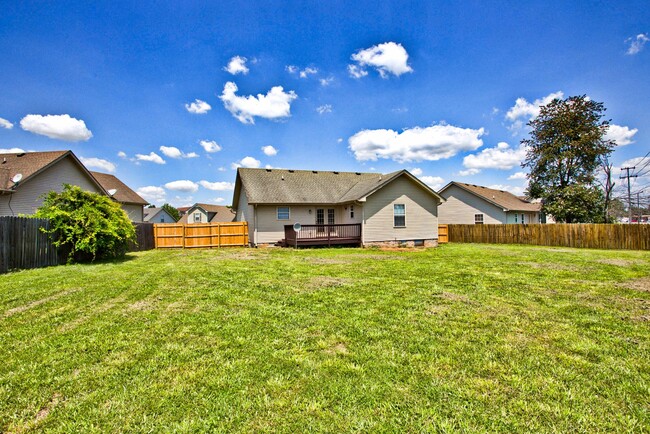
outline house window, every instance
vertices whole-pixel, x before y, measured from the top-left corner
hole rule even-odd
[[[193,214],[194,216],[194,222],[196,223],[200,223],[201,221],[201,213],[198,212]]]
[[[280,220],[289,220],[290,218],[290,208],[288,207],[277,207],[277,219]]]
[[[328,225],[332,225],[335,224],[335,210],[333,209],[328,209]]]
[[[354,219],[354,207],[352,204],[350,207],[350,219]]]
[[[405,221],[405,205],[403,204],[394,204],[394,226],[397,227],[404,227],[406,226]]]
[[[525,217],[524,219],[525,215],[523,214],[521,214],[521,223],[524,224],[525,222]]]
[[[515,224],[518,223],[518,214],[515,213],[514,216],[514,222]]]
[[[164,223],[165,221],[165,220],[164,216],[160,218],[160,223]]]
[[[483,224],[484,222],[484,215],[482,214],[474,214],[475,224]]]

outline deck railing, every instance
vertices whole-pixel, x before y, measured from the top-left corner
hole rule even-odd
[[[295,247],[309,245],[315,246],[320,245],[326,246],[348,244],[361,244],[361,224],[333,224],[329,225],[301,225],[300,231],[296,232],[293,225],[284,225],[285,239],[285,245]]]

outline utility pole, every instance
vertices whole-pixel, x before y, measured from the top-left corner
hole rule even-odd
[[[642,223],[641,222],[642,216],[642,212],[640,202],[640,194],[644,192],[643,191],[639,191],[638,193],[637,191],[637,204],[639,215],[638,220],[638,224]]]
[[[639,176],[637,175],[630,175],[630,170],[634,170],[636,166],[632,167],[627,167],[619,169],[622,171],[626,171],[626,176],[620,176],[620,179],[626,179],[627,177],[628,200],[628,224],[631,224],[632,216],[631,199],[631,195],[630,178]]]

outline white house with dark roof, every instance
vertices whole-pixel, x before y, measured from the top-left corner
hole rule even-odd
[[[456,182],[452,181],[438,192],[446,201],[439,207],[439,219],[441,224],[514,224],[547,223],[546,218],[541,212],[541,202],[532,202],[506,191],[493,189],[481,186]]]
[[[247,221],[249,225],[249,238],[254,245],[285,243],[290,245],[301,240],[306,244],[341,244],[345,243],[367,245],[413,245],[436,246],[438,238],[438,206],[443,200],[436,192],[406,170],[386,174],[350,172],[238,168],[232,207],[236,210],[236,221]],[[297,231],[290,229],[298,222]]]

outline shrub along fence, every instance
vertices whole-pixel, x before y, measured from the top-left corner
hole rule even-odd
[[[0,273],[5,273],[11,270],[37,268],[65,264],[67,260],[67,250],[54,247],[51,237],[41,229],[50,229],[49,220],[24,217],[2,216],[0,220]],[[137,251],[154,249],[153,224],[147,223],[135,223],[137,245],[133,242],[129,247],[129,251]]]
[[[489,225],[455,224],[448,224],[448,242],[469,243],[522,244],[567,247],[609,249],[644,250],[650,250],[650,225],[643,224],[511,224]]]
[[[249,242],[248,230],[248,226],[247,222],[220,222],[222,223],[170,224],[154,224],[155,248],[205,248],[238,247],[248,246]]]

